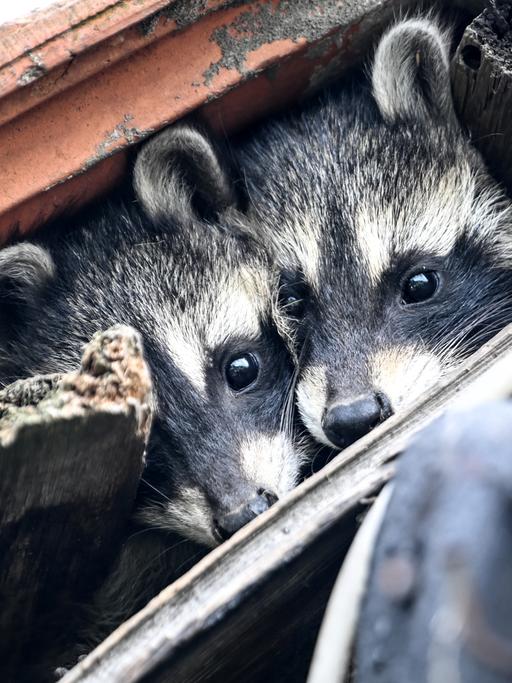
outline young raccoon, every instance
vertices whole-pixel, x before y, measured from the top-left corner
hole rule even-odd
[[[229,176],[213,146],[205,136],[189,126],[181,125],[164,131],[143,146],[134,166],[135,203],[130,196],[95,210],[72,230],[51,229],[30,243],[24,242],[0,250],[0,386],[27,375],[75,369],[84,343],[97,331],[119,322],[131,325],[141,333],[154,382],[156,415],[152,430],[137,517],[144,525],[177,533],[201,544],[213,547],[269,507],[298,482],[301,452],[283,416],[293,375],[291,360],[274,322],[274,274],[267,256],[253,239],[250,226],[238,210]]]
[[[448,37],[431,19],[417,18],[396,23],[380,40],[371,69],[371,88],[364,84],[333,88],[300,109],[266,124],[241,143],[238,150],[254,218],[267,244],[272,242],[282,273],[281,298],[302,348],[297,403],[305,425],[318,441],[342,449],[393,413],[412,403],[457,363],[512,320],[512,206],[499,186],[489,177],[484,164],[456,119],[450,88]]]

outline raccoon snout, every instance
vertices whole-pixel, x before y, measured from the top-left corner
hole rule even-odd
[[[236,509],[225,514],[221,515],[214,519],[214,535],[219,542],[225,541],[249,522],[270,508],[278,500],[278,496],[273,492],[266,490],[260,490],[257,495]]]
[[[329,441],[339,448],[345,448],[366,434],[392,414],[390,402],[384,394],[376,393],[360,397],[349,403],[342,403],[334,405],[327,410],[323,420],[322,427]]]

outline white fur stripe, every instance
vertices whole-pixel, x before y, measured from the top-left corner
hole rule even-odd
[[[280,497],[292,489],[297,484],[300,464],[298,456],[294,449],[291,440],[281,433],[274,436],[260,435],[255,435],[244,442],[241,447],[241,469],[245,478],[256,486],[275,493]]]
[[[415,346],[406,346],[394,347],[378,351],[369,357],[368,361],[374,390],[383,392],[389,399],[394,410],[396,412],[411,404],[439,381],[442,369],[438,358],[433,354],[419,349]]]

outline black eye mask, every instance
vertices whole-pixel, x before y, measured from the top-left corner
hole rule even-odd
[[[279,295],[279,305],[284,315],[289,318],[300,319],[304,316],[306,305],[306,300],[309,295],[309,290],[307,285],[304,280],[303,275],[299,272],[283,271],[280,278]]]

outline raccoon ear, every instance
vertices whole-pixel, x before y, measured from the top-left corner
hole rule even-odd
[[[399,120],[415,120],[428,118],[455,119],[451,90],[449,68],[449,38],[435,23],[427,19],[409,19],[397,24],[385,33],[377,47],[372,70],[372,80],[373,94],[383,118],[390,124]]]
[[[212,142],[206,135],[189,125],[179,124],[166,129],[153,137],[140,150],[135,163],[133,184],[136,196],[147,213],[154,218],[167,215],[188,215],[191,210],[200,217],[209,218],[216,216],[226,209],[236,204],[236,198],[230,176],[224,167],[219,155]]]
[[[55,266],[52,258],[46,249],[34,244],[26,242],[0,249],[0,328],[14,322],[30,308],[36,306],[44,288],[55,275]]]

